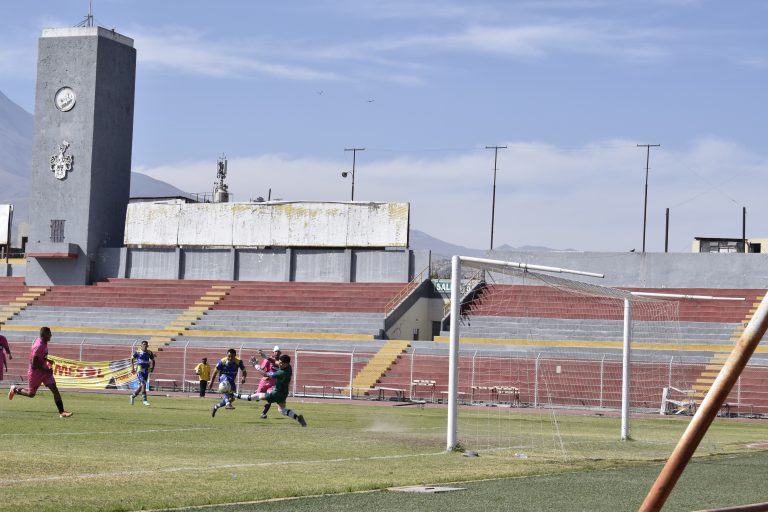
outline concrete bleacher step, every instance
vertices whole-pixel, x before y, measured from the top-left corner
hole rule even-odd
[[[696,392],[696,399],[699,403],[706,395],[710,389],[716,377],[724,366],[727,359],[730,355],[730,352],[715,353],[710,361],[700,373],[693,388]],[[739,341],[743,333],[746,326],[751,320],[756,309],[751,307],[735,328],[732,335],[728,340],[735,343]]]
[[[400,357],[410,345],[410,342],[399,340],[388,340],[383,346],[354,377],[352,384],[352,389],[360,389],[373,388],[378,382],[384,374],[392,365],[394,361]]]
[[[5,324],[20,312],[27,308],[41,297],[45,295],[48,290],[46,287],[30,287],[22,286],[20,293],[17,289],[16,291],[14,299],[7,304],[0,313],[0,323]]]

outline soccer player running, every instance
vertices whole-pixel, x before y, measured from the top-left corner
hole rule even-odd
[[[130,404],[133,405],[137,395],[141,392],[143,400],[143,405],[147,406],[151,405],[147,399],[147,390],[149,379],[149,374],[153,372],[155,367],[155,358],[153,352],[148,349],[148,341],[145,340],[140,343],[140,349],[133,353],[131,359],[132,373],[136,374],[138,379],[139,385],[137,389],[133,391],[130,397]]]
[[[56,384],[53,374],[53,368],[54,362],[48,358],[48,344],[52,335],[51,330],[47,327],[41,327],[38,338],[33,343],[30,354],[30,365],[28,369],[28,388],[24,389],[16,386],[11,386],[8,396],[10,401],[17,394],[31,398],[35,396],[38,389],[42,384],[50,389],[53,394],[54,400],[59,412],[60,417],[65,418],[71,417],[73,413],[65,410],[61,396]]]
[[[217,364],[210,382],[211,390],[214,382],[217,382],[217,376],[220,376],[220,381],[226,381],[229,385],[230,391],[222,394],[222,398],[221,402],[212,406],[211,413],[212,417],[215,417],[217,410],[222,407],[229,409],[234,409],[231,402],[235,399],[236,386],[236,382],[238,371],[241,371],[241,384],[245,382],[247,374],[246,368],[242,361],[238,358],[235,349],[229,349],[225,358],[220,360]]]
[[[286,408],[286,400],[289,393],[289,386],[292,376],[292,368],[290,364],[291,358],[286,354],[281,354],[278,360],[278,370],[268,372],[264,370],[258,365],[259,361],[255,356],[250,359],[251,364],[257,369],[255,370],[265,376],[276,379],[276,385],[266,393],[255,393],[250,395],[244,394],[236,394],[237,398],[257,401],[263,399],[270,403],[277,403],[280,413],[291,418],[296,420],[303,427],[308,426],[303,416],[298,414],[290,409]]]
[[[13,359],[10,348],[7,338],[0,333],[0,381],[3,381],[4,369],[7,370],[6,352],[9,359]]]

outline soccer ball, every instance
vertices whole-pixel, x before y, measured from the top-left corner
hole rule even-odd
[[[218,389],[219,393],[226,394],[231,392],[232,390],[231,386],[228,380],[223,380],[219,382]]]

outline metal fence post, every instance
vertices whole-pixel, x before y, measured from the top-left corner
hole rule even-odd
[[[538,407],[539,382],[539,362],[541,354],[538,352],[535,361],[535,366],[534,371],[535,369],[534,380],[534,402],[533,406]]]
[[[470,391],[474,390],[475,382],[475,377],[476,359],[478,351],[475,350],[472,357],[472,363],[470,383]],[[473,393],[470,393],[470,405],[474,400]]]
[[[183,359],[182,378],[182,391],[183,393],[185,389],[187,384],[186,374],[187,368],[187,349],[189,344],[189,340],[187,340],[187,342],[185,346],[184,347]]]
[[[352,400],[353,398],[353,388],[354,366],[355,352],[357,347],[356,344],[353,348],[350,360],[349,386],[349,399]]]
[[[600,381],[599,402],[599,406],[601,409],[604,405],[604,370],[605,354],[603,354],[601,359],[600,366]]]
[[[411,352],[410,369],[409,392],[409,400],[413,400],[413,383],[414,377],[413,373],[414,369],[414,361],[417,348],[413,348],[415,349]]]
[[[294,397],[296,396],[297,386],[297,382],[300,377],[299,355],[299,351],[298,346],[294,352],[294,363],[293,367],[295,374],[292,381],[293,390],[292,393]]]

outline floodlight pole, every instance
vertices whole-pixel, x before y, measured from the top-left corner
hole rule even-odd
[[[743,206],[742,213],[742,232],[743,252],[748,254],[748,250],[746,236],[746,208],[747,207]]]
[[[491,226],[490,239],[490,244],[489,251],[493,251],[494,228],[495,220],[495,205],[496,187],[497,165],[497,158],[499,149],[506,149],[508,146],[486,146],[486,149],[494,149],[494,166],[493,181],[492,204]]]
[[[353,151],[353,164],[351,174],[351,201],[354,201],[355,183],[356,159],[356,151],[365,151],[365,148],[345,148],[344,150],[345,152],[349,151]],[[341,175],[346,176],[346,172]]]
[[[649,171],[649,165],[650,147],[660,147],[660,144],[637,144],[637,147],[646,147],[647,151],[645,183],[644,209],[643,220],[643,231],[642,248],[642,252],[645,253],[646,230],[647,214],[648,181]]]
[[[655,482],[649,491],[639,510],[641,512],[657,512],[661,509],[709,427],[715,418],[747,363],[763,337],[768,327],[768,295],[765,295],[759,306],[721,370]]]

